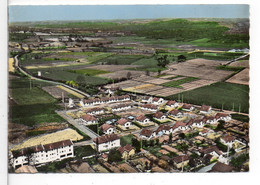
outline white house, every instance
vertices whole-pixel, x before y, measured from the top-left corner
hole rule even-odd
[[[150,119],[143,115],[138,115],[140,116],[136,117],[136,121],[140,123],[141,124],[146,124],[150,122]]]
[[[172,128],[172,129],[173,134],[175,132],[183,130],[182,131],[189,129],[188,128],[187,124],[183,122],[177,121]]]
[[[220,112],[216,114],[215,117],[217,121],[221,120],[226,121],[230,121],[232,118],[230,114],[222,113]]]
[[[26,148],[16,151],[12,151],[11,154],[11,163],[14,168],[16,168],[25,165],[35,165],[42,164],[54,161],[59,161],[67,158],[74,157],[74,151],[73,144],[71,140],[65,140],[61,141],[44,145],[39,145],[28,148]]]
[[[143,129],[140,133],[140,138],[147,140],[149,140],[156,136],[155,132],[151,130],[145,129]]]
[[[131,109],[131,105],[129,104],[122,104],[112,107],[112,112],[117,112],[126,110]]]
[[[217,122],[216,118],[213,116],[205,116],[204,118],[203,116],[202,122],[206,124],[216,124]]]
[[[104,109],[103,108],[95,107],[96,108],[92,108],[87,110],[86,111],[87,114],[96,115],[104,114]]]
[[[207,148],[205,148],[200,150],[200,154],[201,152],[204,156],[208,154],[209,154],[213,156],[218,158],[223,155],[223,152],[219,150],[216,146],[211,146]]]
[[[221,142],[225,145],[231,148],[232,148],[233,144],[235,140],[235,137],[227,135],[228,136],[222,137],[220,138],[220,142]]]
[[[212,110],[211,106],[203,105],[201,107],[200,113],[205,114],[207,114],[211,113],[211,108]]]
[[[169,100],[166,104],[166,107],[169,108],[177,108],[179,106],[178,102],[177,102],[173,100]]]
[[[155,119],[159,121],[165,120],[166,118],[166,116],[161,112],[157,112],[153,114],[154,119]]]
[[[172,131],[172,128],[170,126],[166,125],[160,125],[155,132],[157,136],[165,135],[169,135]]]
[[[115,131],[115,127],[109,124],[106,123],[104,124],[100,127],[100,130],[105,134],[111,134],[115,133],[116,129]]]
[[[124,118],[121,118],[121,119],[117,121],[117,125],[118,124],[127,129],[129,129],[129,128],[132,124],[132,122]]]
[[[93,115],[87,114],[83,115],[82,115],[81,119],[81,123],[84,125],[98,124],[96,123],[98,123],[97,118],[96,119]]]
[[[172,117],[173,118],[182,118],[183,117],[183,113],[180,111],[175,109],[173,110],[169,112],[168,111],[168,116]]]
[[[164,99],[162,98],[154,97],[152,100],[152,104],[156,105],[160,105],[160,104],[164,103]]]
[[[157,111],[158,108],[156,108],[158,107],[152,104],[144,104],[140,106],[141,109],[150,111],[154,112]]]
[[[203,119],[191,119],[188,123],[187,125],[191,127],[196,127],[201,128],[206,124],[201,120]]]
[[[190,104],[185,103],[182,105],[182,109],[186,111],[190,111],[194,110],[194,106],[193,106]]]
[[[95,138],[94,138],[93,142],[94,140],[95,149],[99,152],[105,151],[118,147],[120,147],[120,137],[115,134],[109,134],[111,135],[106,135]]]

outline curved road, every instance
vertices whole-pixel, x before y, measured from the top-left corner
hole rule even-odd
[[[48,80],[42,79],[41,78],[32,76],[22,69],[19,65],[18,55],[17,54],[14,58],[15,62],[15,67],[17,70],[18,68],[20,72],[34,80],[38,80],[39,81],[51,83],[56,85],[60,85],[65,87],[82,95],[88,97],[90,97],[90,95],[84,92],[72,87],[62,83]]]

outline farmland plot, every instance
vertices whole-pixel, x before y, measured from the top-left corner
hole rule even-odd
[[[233,71],[218,70],[215,68],[224,62],[220,61],[217,61],[201,59],[194,59],[181,63],[169,65],[170,70],[166,72],[170,74],[196,77],[202,79],[211,80],[220,81],[224,79],[233,73]]]

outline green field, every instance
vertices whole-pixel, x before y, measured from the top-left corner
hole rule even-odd
[[[199,78],[191,77],[185,77],[185,78],[178,80],[167,82],[162,84],[163,86],[170,87],[182,88],[181,84],[182,84],[194,81],[198,79]]]
[[[12,89],[12,96],[16,101],[19,105],[25,105],[36,104],[53,103],[57,102],[57,100],[50,95],[48,93],[37,87],[32,87],[34,88],[18,88]]]
[[[100,85],[108,83],[111,80],[104,78],[92,76],[81,75],[83,79],[82,81],[77,77],[81,74],[78,74],[73,72],[62,70],[62,68],[49,68],[47,69],[42,69],[42,75],[43,77],[57,81],[64,82],[73,80],[74,81],[77,83],[83,83],[86,85]],[[38,70],[29,70],[32,74],[36,76]]]
[[[36,125],[41,123],[56,122],[65,122],[65,120],[55,113],[55,109],[56,110],[61,108],[56,104],[58,101],[40,88],[40,87],[50,85],[50,84],[43,82],[32,80],[32,87],[30,90],[30,82],[27,78],[21,77],[19,78],[11,79],[9,82],[10,93],[16,103],[11,103],[9,107],[9,113],[10,121],[14,123],[23,124],[30,126]]]
[[[78,74],[80,74],[90,76],[94,76],[96,75],[110,73],[107,71],[94,69],[88,68],[86,69],[82,69],[74,70],[70,71]]]
[[[90,64],[91,63],[99,62],[99,60],[106,59],[106,58],[114,55],[114,53],[102,52],[69,52],[65,53],[67,52],[63,52],[61,53],[57,53],[58,55],[63,56],[74,55],[79,56],[80,59],[82,56],[86,58]]]
[[[140,65],[140,67],[129,68],[129,70],[147,71],[154,72],[158,72],[156,71],[160,70],[162,71],[168,69],[165,67],[166,68],[162,67],[160,67],[156,64],[158,64],[157,60],[153,57],[149,57],[151,58],[144,58],[137,61],[131,64],[134,65]]]
[[[239,112],[239,106],[241,112],[248,113],[249,109],[249,86],[245,85],[236,84],[223,82],[217,82],[217,83],[199,88],[193,90],[180,93],[181,97],[183,95],[184,102],[189,103],[200,105],[204,104],[211,105],[212,107],[221,109],[223,105],[223,109],[230,110],[235,109],[233,110]],[[177,100],[179,95],[180,94],[176,94],[171,96],[167,98]]]
[[[199,21],[194,21],[183,19],[172,19],[170,20],[156,20],[145,23],[134,23],[134,24],[130,21],[125,21],[124,23],[110,22],[76,22],[64,23],[64,22],[52,24],[36,24],[35,27],[47,28],[83,28],[89,31],[95,31],[99,30],[106,31],[129,31],[135,34],[138,38],[134,40],[134,38],[129,39],[132,42],[147,42],[144,44],[168,45],[172,47],[177,44],[191,44],[204,47],[211,47],[218,48],[216,47],[229,48],[249,48],[249,34],[225,34],[229,29],[228,27],[220,25],[217,21],[209,21],[205,20]],[[123,39],[127,39],[123,37],[117,37]]]
[[[98,63],[100,63],[110,65],[128,65],[132,64],[137,61],[143,58],[145,58],[145,56],[141,55],[115,55],[108,57],[104,59],[99,60]]]

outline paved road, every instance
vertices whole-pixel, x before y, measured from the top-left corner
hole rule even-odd
[[[81,131],[82,132],[84,133],[93,139],[97,137],[99,137],[99,135],[88,128],[86,126],[82,125],[81,125],[78,123],[72,118],[65,113],[65,111],[54,111],[58,114],[65,119],[71,124]]]
[[[90,95],[84,92],[72,87],[62,83],[48,80],[42,79],[38,77],[34,77],[29,74],[20,67],[19,64],[18,55],[17,55],[14,57],[15,61],[15,68],[19,69],[20,71],[20,72],[34,80],[38,80],[39,81],[51,83],[56,85],[60,85],[65,87],[82,95],[88,97],[90,97]]]

